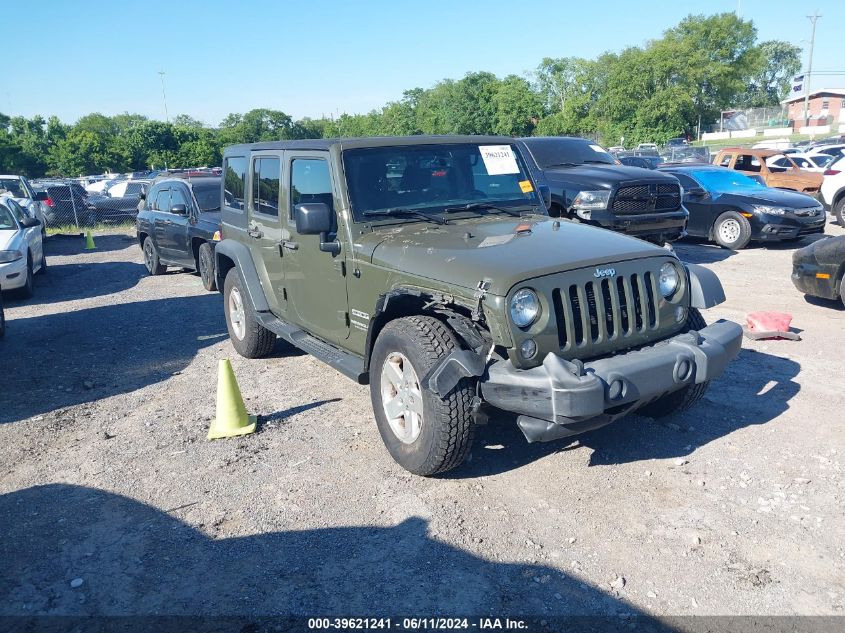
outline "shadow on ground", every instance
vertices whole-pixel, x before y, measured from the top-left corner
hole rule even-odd
[[[8,307],[23,305],[45,305],[54,303],[102,296],[123,291],[133,287],[148,274],[143,264],[128,262],[100,262],[55,264],[48,261],[48,273],[34,276],[34,296],[27,299],[19,299],[10,292],[8,297],[4,297]]]
[[[360,526],[261,533],[243,537],[211,537],[174,517],[189,510],[174,508],[172,515],[129,498],[86,487],[56,484],[34,487],[0,496],[0,524],[6,526],[0,544],[0,615],[90,615],[145,614],[363,616],[490,614],[527,616],[639,614],[630,605],[556,569],[539,565],[494,563],[427,536],[427,521],[414,517],[392,527]],[[626,631],[631,619],[617,622]],[[217,527],[198,525],[213,534]],[[70,585],[75,579],[83,581],[77,588]]]
[[[497,411],[489,425],[479,427],[472,451],[472,461],[445,477],[464,479],[495,474],[515,469],[554,453],[567,450],[576,439],[582,447],[592,448],[589,465],[607,465],[686,456],[697,447],[719,439],[745,427],[766,424],[788,410],[790,400],[800,391],[800,385],[793,380],[801,369],[798,362],[769,354],[743,349],[737,359],[729,365],[724,375],[713,383],[704,398],[688,411],[658,420],[633,415],[623,418],[607,426],[588,433],[547,443],[528,444],[518,427],[514,416]]]
[[[94,251],[87,251],[85,247],[86,241],[84,234],[60,234],[48,236],[45,242],[47,256],[54,255],[61,256],[74,255],[86,252],[108,252],[122,250],[132,247],[137,248],[140,256],[141,252],[137,241],[133,235],[120,233],[115,234],[93,235],[96,247]]]

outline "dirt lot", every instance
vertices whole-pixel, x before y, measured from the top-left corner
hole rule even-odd
[[[502,416],[478,431],[469,464],[445,477],[423,480],[394,465],[378,438],[366,387],[357,386],[318,361],[279,344],[273,358],[254,362],[237,357],[227,339],[220,295],[204,291],[197,276],[180,272],[149,278],[132,235],[97,235],[98,251],[83,251],[81,239],[50,239],[50,272],[38,280],[34,300],[7,302],[8,333],[0,348],[4,369],[0,398],[0,614],[146,614],[529,615],[641,613],[652,614],[845,614],[845,490],[842,475],[845,423],[842,306],[805,300],[789,282],[793,245],[731,252],[703,244],[679,245],[681,257],[716,270],[725,286],[729,300],[704,316],[740,320],[751,310],[783,310],[793,313],[803,341],[745,342],[740,357],[694,410],[662,423],[634,416],[574,441],[528,446],[511,419]],[[214,411],[217,360],[230,357],[250,412],[262,415],[258,434],[207,443],[205,435]],[[845,233],[831,224],[828,234]]]

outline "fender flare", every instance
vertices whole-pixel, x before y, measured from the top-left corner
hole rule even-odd
[[[690,289],[691,307],[701,309],[706,309],[722,303],[726,300],[725,292],[717,275],[709,269],[697,264],[686,264],[685,267],[687,269]]]
[[[244,282],[252,305],[257,312],[265,312],[271,310],[265,296],[249,249],[242,243],[229,239],[224,239],[215,246],[215,268],[218,288],[223,292],[225,276],[231,266],[227,265],[221,265],[221,259],[224,257],[232,261],[240,273]]]

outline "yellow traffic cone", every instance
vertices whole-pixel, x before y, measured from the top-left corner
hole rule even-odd
[[[96,247],[90,230],[86,230],[86,237],[85,250],[94,250]]]
[[[218,365],[218,372],[216,416],[209,429],[208,440],[249,434],[255,432],[257,417],[248,415],[229,360],[221,359]]]

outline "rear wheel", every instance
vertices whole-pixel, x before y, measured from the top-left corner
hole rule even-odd
[[[228,333],[233,346],[240,356],[251,359],[265,357],[271,353],[275,345],[276,335],[259,323],[239,272],[235,267],[228,271],[224,284],[224,304]]]
[[[639,409],[637,413],[648,417],[659,418],[684,411],[688,409],[701,399],[709,387],[710,381],[697,384],[690,384],[679,390],[666,395]],[[708,325],[696,308],[690,308],[684,330],[685,333],[692,330],[699,331]]]
[[[751,227],[747,219],[735,211],[728,211],[719,216],[714,225],[714,239],[721,246],[733,250],[738,250],[744,248],[749,243],[751,236]]]
[[[160,262],[158,251],[151,237],[148,236],[144,241],[143,246],[144,259],[145,265],[150,275],[154,276],[164,274],[166,271],[167,267]]]
[[[390,454],[399,465],[417,475],[428,476],[447,471],[460,465],[469,453],[474,428],[471,412],[475,381],[464,377],[443,399],[431,390],[422,380],[436,364],[459,346],[444,323],[429,317],[409,317],[392,321],[381,331],[374,346],[370,364],[371,372],[370,390],[373,409],[380,434]]]
[[[207,243],[202,243],[199,248],[197,257],[198,261],[197,266],[204,288],[209,291],[213,291],[217,289],[215,276],[214,257],[211,246]]]

